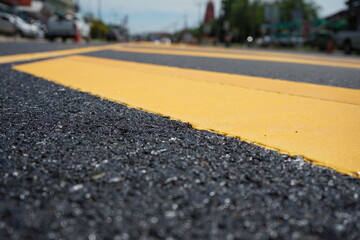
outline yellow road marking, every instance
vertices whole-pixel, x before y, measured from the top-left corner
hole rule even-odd
[[[129,70],[136,71],[142,71],[156,74],[161,73],[162,75],[175,76],[199,81],[219,83],[239,87],[250,88],[267,91],[282,93],[286,94],[326,100],[351,104],[360,105],[360,90],[326,86],[322,86],[313,84],[294,82],[258,77],[212,72],[203,71],[188,69],[181,69],[174,67],[169,67],[147,64],[142,64],[139,70],[139,63],[127,62],[122,62],[122,66]],[[106,62],[110,65],[114,64],[114,68],[118,65],[118,61],[110,60]],[[90,57],[87,61],[91,61]]]
[[[181,51],[170,49],[161,49],[133,48],[128,47],[124,46],[112,47],[112,49],[118,51],[139,53],[156,54],[174,55],[185,56],[201,57],[218,58],[232,59],[243,60],[262,61],[275,62],[280,62],[300,64],[306,64],[323,66],[351,68],[360,69],[360,64],[351,62],[341,61],[342,60],[336,61],[330,61],[318,59],[310,59],[298,58],[295,56],[291,57],[271,56],[272,55],[266,56],[246,54],[239,55],[226,53],[205,52],[193,51]]]
[[[157,45],[153,43],[149,43],[126,43],[121,46],[128,47],[158,49],[170,49],[179,51],[183,51],[185,50],[190,51],[194,51],[216,53],[236,54],[241,55],[243,54],[248,55],[254,55],[278,57],[284,57],[300,59],[326,61],[342,63],[343,62],[356,64],[360,65],[360,60],[358,59],[333,56],[334,55],[323,56],[319,56],[307,54],[300,53],[294,52],[296,53],[286,53],[278,51],[266,51],[247,49],[238,49],[218,47],[213,47],[203,46],[201,47],[192,45],[176,44],[167,45],[169,44],[163,44]]]
[[[48,79],[66,86],[93,94],[137,108],[167,116],[177,120],[190,123],[197,129],[209,130],[232,136],[292,155],[300,155],[318,165],[329,167],[350,175],[359,176],[360,166],[360,105],[352,100],[352,104],[342,103],[329,100],[325,101],[315,98],[290,95],[282,93],[252,89],[232,85],[222,81],[216,82],[216,78],[223,75],[219,73],[210,81],[200,81],[195,78],[189,78],[187,74],[196,71],[157,66],[154,70],[150,64],[133,63],[104,59],[79,56],[68,57],[14,66],[15,69]],[[293,82],[283,82],[293,88]],[[229,76],[224,73],[224,79]],[[247,76],[237,76],[242,79]],[[324,87],[318,86],[319,91]],[[333,88],[334,92],[339,88]]]
[[[115,46],[119,46],[117,45],[104,45],[106,46],[88,47],[80,48],[64,50],[51,51],[34,53],[22,54],[4,56],[0,56],[0,64],[16,62],[23,61],[28,61],[40,59],[56,57],[69,55],[85,53],[97,51],[110,49]]]

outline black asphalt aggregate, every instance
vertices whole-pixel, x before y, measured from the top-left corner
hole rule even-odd
[[[160,65],[184,68],[227,73],[261,77],[316,84],[333,86],[360,89],[360,69],[341,68],[322,66],[299,64],[281,63],[277,62],[255,61],[240,60],[216,58],[195,57],[155,54],[149,54],[125,52],[120,52],[108,50],[81,54],[84,55],[119,60],[130,61]]]
[[[189,124],[173,121],[168,118],[134,109],[61,86],[33,76],[12,70],[10,64],[0,66],[0,239],[210,239],[360,239],[360,181],[329,169],[315,166],[297,157],[288,156],[228,137],[205,131],[194,130]]]

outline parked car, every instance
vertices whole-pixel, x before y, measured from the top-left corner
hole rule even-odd
[[[360,50],[360,32],[359,30],[357,31],[342,31],[338,32],[335,38],[336,43],[339,48],[343,50],[345,54],[351,54],[353,50]]]
[[[47,24],[47,29],[46,38],[52,41],[56,38],[60,37],[61,38],[65,41],[69,38],[74,38],[78,30],[79,35],[88,42],[90,39],[90,24],[85,21],[81,15],[77,14],[74,15],[70,15],[63,17],[56,16],[50,19],[49,20]]]
[[[9,14],[0,14],[0,33],[10,35],[14,35],[18,33],[17,27],[15,25],[12,16],[11,18]]]
[[[261,38],[256,39],[255,42],[256,45],[262,47],[270,47],[268,46],[272,45],[273,41],[271,37],[267,35]]]
[[[112,29],[108,32],[107,37],[107,41],[112,42],[110,41],[118,42],[122,41],[122,38],[119,31],[116,29]]]
[[[316,48],[320,51],[325,51],[327,47],[328,42],[334,40],[334,36],[332,32],[330,31],[322,30],[324,31],[319,31],[312,34],[311,38],[308,42],[308,43],[311,47]]]
[[[44,38],[45,36],[46,31],[47,33],[47,29],[46,25],[41,22],[37,20],[33,21],[31,21],[31,24],[37,26],[35,27],[39,28],[38,37],[40,38]]]
[[[11,14],[1,13],[0,14],[0,32],[10,35],[21,35],[21,36],[34,38],[39,37],[44,34],[43,33],[43,29],[42,31],[37,25],[28,23],[19,17]]]

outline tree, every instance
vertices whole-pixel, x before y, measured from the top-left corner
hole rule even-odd
[[[102,39],[106,38],[107,35],[110,29],[109,26],[108,26],[101,21],[97,20],[93,20],[92,22],[91,31],[90,36],[91,34],[91,38],[96,39]]]
[[[264,20],[264,6],[261,0],[255,0],[251,1],[247,0],[233,0],[231,7],[230,20],[230,24],[232,29],[235,34],[235,39],[242,41],[248,37],[246,36],[258,36],[260,33],[260,27]]]

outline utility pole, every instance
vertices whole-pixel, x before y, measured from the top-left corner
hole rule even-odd
[[[252,11],[253,9],[252,18],[253,20],[251,26],[251,36],[254,37],[255,37],[256,28],[257,14],[257,0],[254,0],[253,3],[253,7]]]
[[[196,3],[196,5],[198,9],[198,18],[199,26],[201,26],[201,21],[202,23],[201,18],[201,9],[202,5],[201,1],[200,1]]]
[[[92,0],[89,0],[88,7],[88,11],[91,15],[92,13]]]
[[[98,18],[100,22],[101,20],[101,0],[98,0]]]
[[[178,22],[174,22],[173,26],[174,34],[176,33],[177,29]]]
[[[98,0],[98,19],[100,23],[101,21],[101,0]],[[98,27],[97,31],[97,35],[100,40],[102,36],[100,35],[102,35],[100,29],[100,27]]]
[[[184,14],[184,30],[187,30],[188,26],[187,21],[188,15],[186,14]]]

